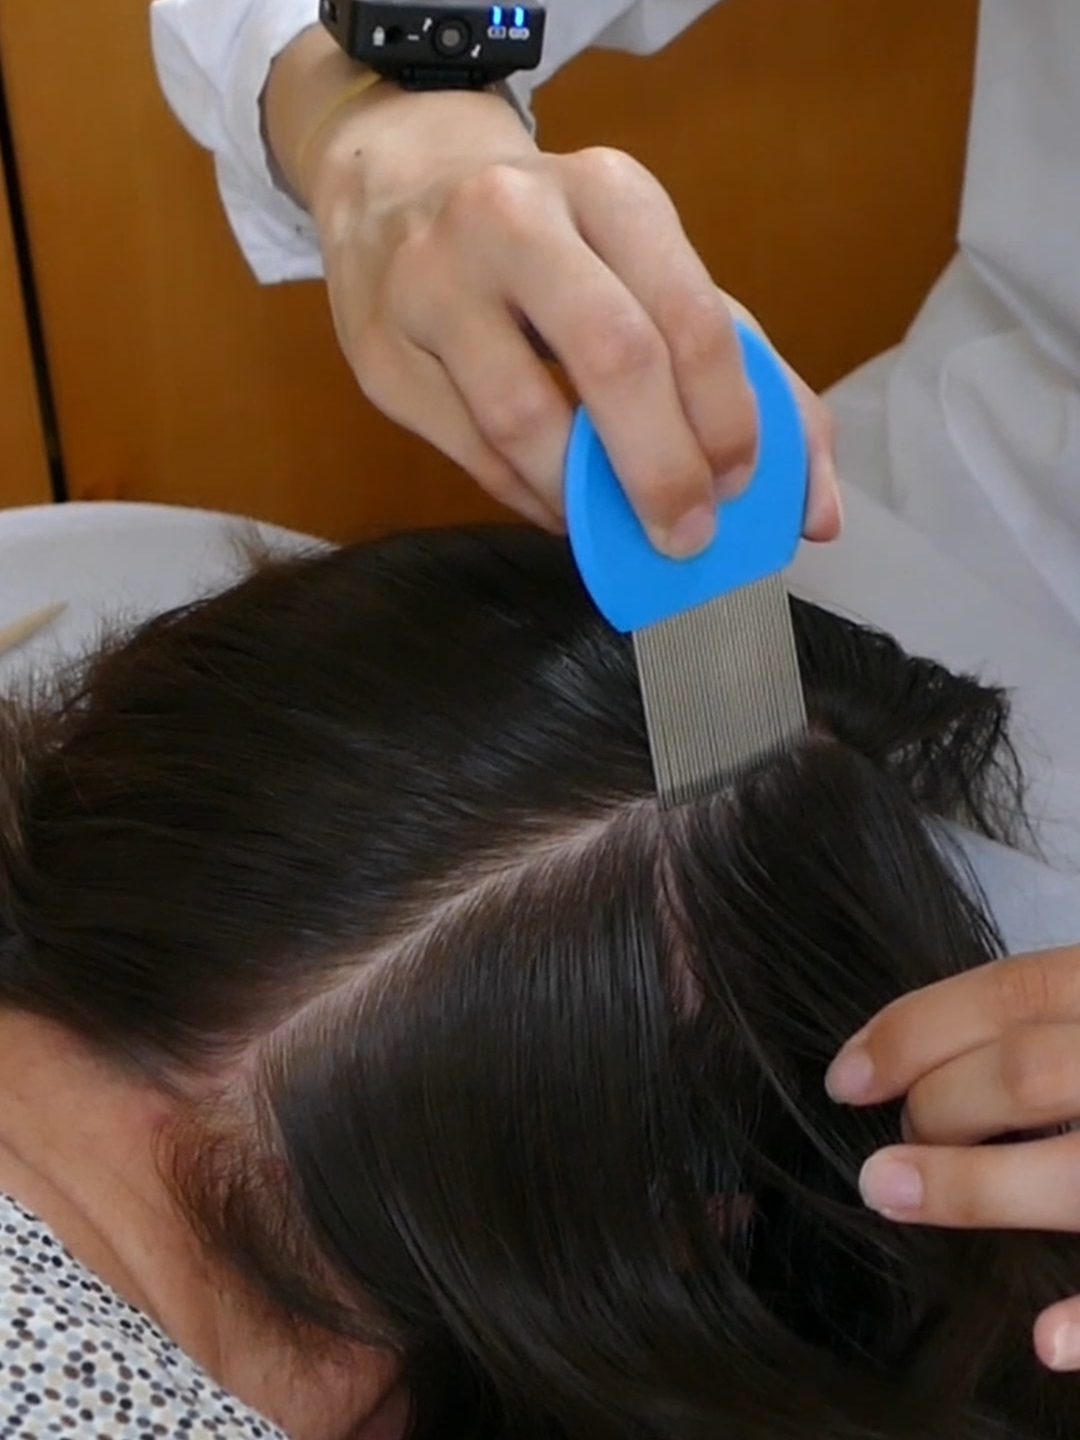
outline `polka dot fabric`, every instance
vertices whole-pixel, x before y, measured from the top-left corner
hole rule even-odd
[[[0,1196],[0,1440],[181,1440],[288,1440],[282,1433],[221,1389],[152,1323],[74,1260],[43,1224],[8,1197]]]

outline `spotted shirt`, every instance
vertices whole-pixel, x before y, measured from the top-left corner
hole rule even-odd
[[[0,1195],[0,1440],[44,1440],[63,1436],[70,1440],[287,1440],[283,1433],[221,1389],[148,1319],[77,1262],[43,1223],[5,1195]]]

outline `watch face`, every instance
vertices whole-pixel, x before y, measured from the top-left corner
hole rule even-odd
[[[438,3],[417,4],[415,0],[320,0],[323,20],[350,55],[382,73],[414,88],[478,88],[487,86],[519,70],[533,69],[540,63],[545,16],[543,6]]]

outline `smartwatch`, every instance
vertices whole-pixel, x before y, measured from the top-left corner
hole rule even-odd
[[[320,20],[348,56],[408,90],[485,89],[498,84],[516,72],[535,69],[541,61],[545,19],[543,4],[460,5],[439,0],[420,5],[413,0],[320,0]]]

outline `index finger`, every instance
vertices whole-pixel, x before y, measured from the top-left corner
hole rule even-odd
[[[989,1043],[1012,1024],[1080,1018],[1080,944],[997,961],[937,983],[893,1002],[843,1047],[826,1076],[826,1086],[833,1099],[847,1104],[875,1104],[904,1095],[919,1078],[974,1048]]]

